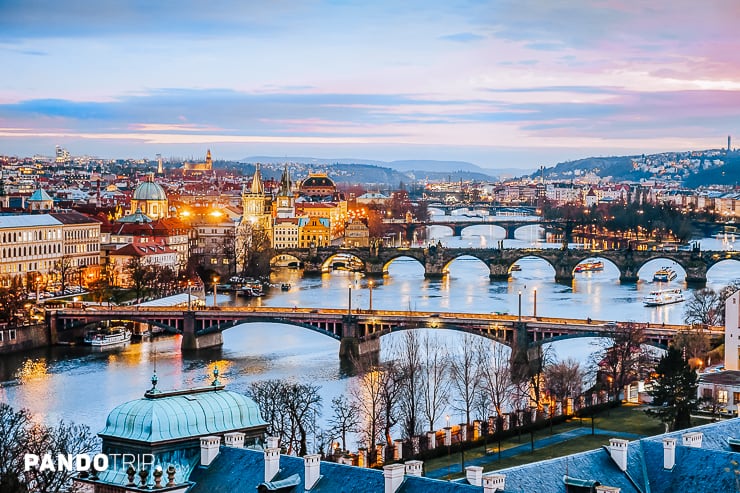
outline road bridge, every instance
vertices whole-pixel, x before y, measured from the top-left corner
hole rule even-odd
[[[507,280],[514,264],[524,257],[535,257],[545,260],[554,267],[556,282],[570,283],[573,279],[575,268],[580,262],[597,257],[610,261],[620,270],[620,282],[637,282],[639,269],[650,261],[656,259],[673,260],[686,271],[686,282],[690,285],[699,287],[705,285],[707,272],[714,264],[727,259],[740,260],[740,251],[702,251],[695,249],[691,251],[625,250],[594,250],[562,248],[558,249],[472,248],[446,248],[439,244],[424,248],[390,248],[377,244],[367,248],[345,248],[336,246],[304,249],[285,249],[276,251],[278,255],[287,255],[295,258],[303,265],[305,274],[318,274],[329,270],[332,258],[339,254],[355,256],[362,265],[361,271],[370,276],[380,277],[387,274],[389,265],[397,258],[404,257],[416,259],[424,268],[426,278],[440,278],[446,274],[452,261],[463,256],[478,258],[489,268],[490,280]]]
[[[442,313],[380,310],[348,310],[324,308],[243,307],[221,307],[214,309],[188,311],[178,307],[89,307],[84,309],[71,308],[48,311],[47,318],[53,339],[63,337],[65,332],[82,332],[85,326],[111,320],[142,322],[174,334],[182,334],[181,345],[182,349],[197,349],[223,345],[222,332],[237,325],[247,323],[278,323],[294,325],[317,332],[340,342],[340,358],[350,360],[354,357],[376,354],[380,351],[380,337],[392,332],[410,329],[448,329],[472,333],[514,347],[528,347],[565,338],[609,336],[615,328],[609,323],[589,320],[537,317],[522,317],[489,313],[464,313],[446,312]],[[649,325],[643,325],[647,341],[652,344],[666,346],[677,332],[689,328],[681,325]],[[709,334],[718,337],[723,335],[723,327],[708,328]]]

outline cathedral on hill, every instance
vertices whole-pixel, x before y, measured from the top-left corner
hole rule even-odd
[[[198,171],[202,172],[206,171],[209,172],[213,170],[212,162],[212,158],[210,149],[208,149],[206,155],[205,162],[193,163],[187,161],[183,163],[183,171]]]

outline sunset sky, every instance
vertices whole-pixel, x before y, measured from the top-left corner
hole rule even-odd
[[[0,155],[52,154],[57,143],[75,155],[90,154],[104,157],[203,156],[210,147],[215,159],[236,159],[254,155],[379,159],[437,159],[470,161],[484,167],[533,167],[579,157],[723,147],[740,122],[740,1],[589,1],[526,0],[504,1],[226,1],[0,0]]]

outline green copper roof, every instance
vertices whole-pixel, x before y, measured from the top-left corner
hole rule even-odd
[[[38,202],[45,201],[51,201],[53,200],[49,195],[47,192],[40,188],[37,188],[33,193],[27,200],[30,201],[34,201]]]
[[[116,407],[108,415],[105,429],[98,434],[102,437],[149,443],[156,443],[235,431],[266,425],[260,415],[259,409],[255,402],[240,393],[223,390],[223,386],[218,386],[181,391],[147,393],[144,398],[127,402]]]
[[[160,185],[151,181],[147,181],[138,185],[134,192],[133,197],[134,200],[166,200],[167,198],[165,191]]]

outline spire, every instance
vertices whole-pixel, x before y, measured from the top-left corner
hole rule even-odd
[[[280,196],[289,196],[291,192],[290,193],[291,187],[291,180],[287,164],[286,162],[281,178],[281,183],[279,193]]]
[[[264,195],[264,187],[262,181],[259,162],[257,163],[251,186],[251,194],[257,194]]]

